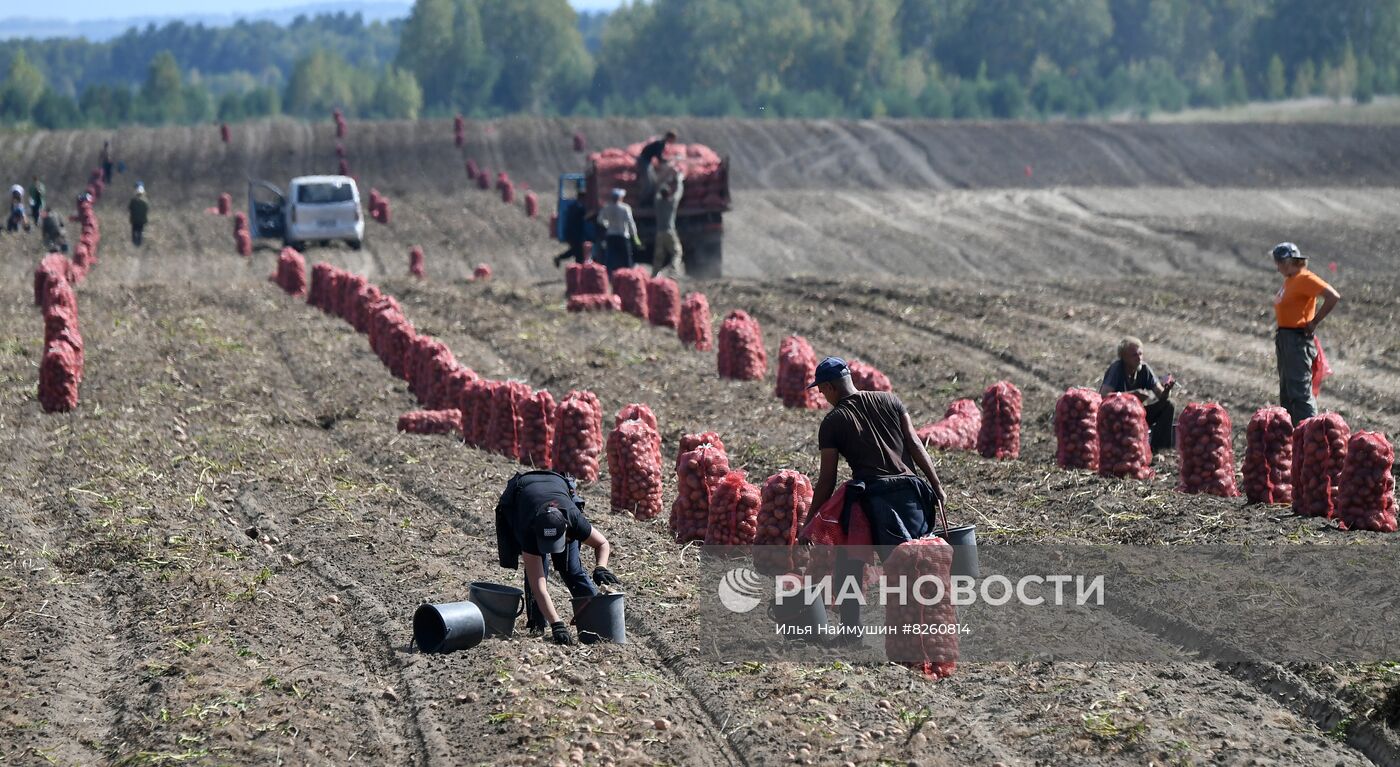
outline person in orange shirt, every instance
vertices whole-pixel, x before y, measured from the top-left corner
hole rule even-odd
[[[1307,268],[1307,258],[1292,242],[1284,242],[1274,247],[1271,252],[1278,272],[1285,278],[1274,299],[1277,329],[1275,336],[1281,403],[1289,413],[1295,426],[1304,419],[1315,416],[1317,411],[1313,388],[1313,365],[1318,353],[1314,333],[1319,325],[1337,305],[1342,296],[1335,289]]]

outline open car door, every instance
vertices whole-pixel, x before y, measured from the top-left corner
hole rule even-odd
[[[254,238],[281,238],[285,236],[286,226],[285,212],[286,208],[286,197],[281,189],[265,181],[254,180],[249,182],[248,197],[249,221],[251,233]]]

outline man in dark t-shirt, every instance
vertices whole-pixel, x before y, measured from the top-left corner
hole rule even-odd
[[[598,594],[596,586],[616,586],[620,583],[607,567],[611,547],[606,538],[590,524],[580,507],[583,499],[575,493],[575,484],[566,476],[552,471],[532,471],[515,475],[508,483],[496,507],[496,527],[499,562],[504,568],[515,569],[523,558],[528,611],[527,629],[542,631],[548,623],[554,642],[573,645],[574,640],[555,608],[546,587],[548,569],[551,562],[574,598]],[[580,561],[580,542],[594,549],[596,565],[591,580]]]
[[[1106,372],[1100,387],[1101,396],[1117,392],[1131,393],[1143,402],[1150,431],[1150,447],[1153,452],[1174,447],[1174,407],[1168,398],[1176,382],[1170,377],[1164,382],[1160,381],[1153,370],[1143,359],[1143,344],[1138,338],[1127,337],[1121,340],[1118,347],[1119,358],[1112,363]]]
[[[654,194],[653,163],[664,158],[666,150],[670,144],[677,140],[677,132],[669,129],[663,136],[645,144],[639,153],[635,167],[637,185],[636,189],[638,205],[647,205],[651,204]]]

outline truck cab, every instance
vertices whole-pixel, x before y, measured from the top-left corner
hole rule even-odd
[[[310,241],[328,245],[334,240],[342,240],[354,250],[362,247],[365,225],[358,188],[354,179],[344,176],[304,176],[291,179],[286,192],[266,181],[250,181],[248,189],[250,230],[255,238],[281,238],[286,245],[303,251]]]

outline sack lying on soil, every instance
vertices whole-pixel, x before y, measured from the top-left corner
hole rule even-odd
[[[759,489],[746,481],[746,473],[739,471],[730,471],[711,489],[708,522],[704,539],[707,545],[738,546],[753,543],[756,534],[758,513],[761,502]]]
[[[792,572],[799,564],[790,549],[796,542],[798,532],[809,511],[814,491],[810,481],[803,473],[791,470],[783,470],[765,479],[759,496],[761,501],[756,523],[756,531],[753,543],[761,547],[789,547],[783,550],[764,548],[754,550],[755,567],[759,572],[774,575]]]
[[[660,438],[653,426],[641,420],[628,420],[615,428],[608,438],[606,449],[611,483],[611,503],[613,512],[629,513],[641,520],[653,519],[662,512],[662,487],[660,463]]]
[[[704,541],[709,524],[711,495],[715,487],[729,472],[728,456],[720,449],[707,443],[680,454],[677,461],[677,495],[672,505],[668,526],[676,542],[682,544],[694,541]]]
[[[519,460],[520,454],[520,437],[523,431],[522,404],[534,394],[527,385],[519,381],[507,381],[496,384],[492,389],[489,416],[486,426],[485,449],[510,459]]]
[[[525,212],[528,218],[534,218],[538,217],[539,207],[538,195],[532,191],[528,191],[523,195]]]
[[[1177,443],[1181,463],[1177,491],[1194,494],[1201,493],[1224,497],[1239,496],[1235,481],[1231,420],[1226,410],[1216,403],[1189,403],[1179,417],[1177,429]]]
[[[1382,433],[1359,431],[1349,437],[1343,469],[1340,475],[1335,513],[1342,529],[1365,530],[1391,533],[1397,530],[1395,483],[1393,472],[1394,449]]]
[[[468,158],[465,163],[465,171],[469,180],[476,181],[481,174],[480,170],[476,163],[473,159]]]
[[[218,198],[216,208],[219,215],[224,216],[230,215],[232,203],[232,196],[228,193],[221,193]]]
[[[718,372],[721,378],[737,380],[761,380],[766,373],[767,359],[759,323],[742,310],[733,310],[723,321],[719,335],[718,362]]]
[[[905,627],[947,625],[957,624],[957,615],[951,599],[946,597],[933,605],[925,605],[921,599],[893,599],[887,604],[885,622],[889,629],[885,639],[887,659],[921,671],[925,676],[934,679],[946,678],[954,673],[959,652],[959,641],[956,633],[906,631]],[[900,544],[883,564],[887,582],[919,583],[921,578],[935,578],[943,583],[943,595],[951,594],[950,579],[953,548],[940,538],[930,537]],[[921,592],[931,597],[936,587],[929,586]]]
[[[586,145],[586,140],[583,133],[577,131],[573,133],[572,140],[572,145],[573,151],[578,152],[585,151]]]
[[[972,399],[960,399],[951,403],[945,411],[944,417],[939,421],[916,430],[916,435],[923,441],[926,447],[943,450],[958,450],[971,451],[976,449],[982,422],[981,411]]]
[[[44,257],[36,267],[34,273],[34,299],[35,305],[44,308],[48,302],[49,284],[60,281],[71,284],[75,282],[75,267],[67,258],[60,253],[50,253]]]
[[[779,347],[775,392],[786,408],[818,409],[824,406],[824,401],[817,389],[808,387],[814,377],[817,361],[814,352],[806,339],[798,335],[784,337]]]
[[[603,265],[587,259],[583,264],[570,264],[566,269],[566,296],[595,295],[604,295],[609,293],[609,281],[606,269]],[[589,243],[585,243],[586,250]]]
[[[556,404],[551,394],[547,391],[540,390],[519,403],[522,426],[519,443],[519,459],[521,463],[537,468],[551,468],[552,452],[552,444],[554,439]]]
[[[1145,410],[1140,400],[1131,393],[1122,392],[1110,394],[1103,398],[1098,411],[1097,428],[1099,439],[1099,476],[1129,478],[1144,480],[1152,477],[1150,442]]]
[[[81,352],[66,340],[58,339],[46,346],[41,362],[38,396],[43,412],[67,412],[76,408],[79,400],[79,385],[83,374]]]
[[[489,449],[488,434],[494,398],[494,391],[500,382],[484,379],[478,379],[467,384],[462,397],[463,427],[463,440],[470,446],[480,449]]]
[[[426,410],[412,411],[402,414],[399,418],[397,426],[398,431],[416,434],[429,435],[456,434],[461,430],[462,415],[459,409],[446,409],[444,410]]]
[[[306,292],[307,284],[304,258],[297,250],[285,246],[279,255],[275,272],[268,278],[292,296],[301,296]]]
[[[491,189],[491,181],[489,171],[484,169],[479,169],[476,178],[478,189],[485,191]]]
[[[486,264],[478,264],[474,269],[472,279],[475,281],[488,281],[491,279],[493,274],[490,266]]]
[[[424,254],[421,246],[415,246],[410,250],[409,269],[410,275],[419,278],[424,277]]]
[[[1015,459],[1019,456],[1021,420],[1022,394],[1010,381],[1001,381],[987,388],[984,393],[981,406],[982,419],[977,442],[978,451],[984,458],[1003,459]]]
[[[873,366],[858,359],[853,359],[848,366],[852,382],[859,391],[870,391],[893,392],[892,385],[887,376]]]
[[[621,311],[621,299],[615,294],[588,293],[569,297],[567,304],[567,311],[572,312],[615,311]]]
[[[42,311],[47,312],[55,308],[62,308],[69,311],[76,318],[78,311],[76,295],[71,285],[66,279],[53,275],[45,280],[45,290],[41,302]]]
[[[506,204],[512,204],[515,198],[515,187],[512,181],[506,180],[498,184],[498,189],[502,202]]]
[[[596,396],[586,391],[570,391],[557,406],[552,456],[555,470],[571,475],[584,482],[595,482],[599,475],[599,459],[602,454],[603,446],[601,406]]]
[[[1097,471],[1099,462],[1098,446],[1097,417],[1101,397],[1097,391],[1085,388],[1069,388],[1057,401],[1054,416],[1054,429],[1057,443],[1056,462],[1060,468]]]
[[[236,235],[240,232],[248,232],[248,223],[247,216],[243,211],[238,211],[233,214],[232,231]]]
[[[645,321],[648,317],[648,307],[647,284],[649,280],[643,268],[617,268],[612,274],[613,289],[620,298],[622,310]]]
[[[235,239],[236,251],[240,256],[247,257],[251,255],[252,251],[252,240],[250,234],[245,230],[235,233]]]
[[[222,123],[220,126],[220,135],[222,143],[229,144],[231,139],[230,129],[227,123]]]
[[[1293,429],[1290,416],[1283,407],[1274,406],[1258,409],[1247,426],[1245,456],[1242,473],[1246,496],[1249,503],[1283,504],[1292,501],[1292,482],[1291,478]]]
[[[83,346],[76,313],[69,307],[58,305],[53,305],[43,310],[44,332],[44,344],[45,348],[56,340],[62,339],[71,343],[81,353]]]
[[[679,341],[699,352],[709,352],[712,348],[711,315],[708,302],[704,294],[695,292],[686,295],[682,303],[680,321],[677,329]]]
[[[647,315],[650,324],[654,326],[675,328],[679,325],[681,303],[679,287],[675,281],[664,277],[656,277],[648,281],[646,290],[648,306]]]
[[[1336,494],[1345,460],[1350,429],[1340,414],[1326,413],[1299,422],[1293,436],[1292,477],[1293,488],[1292,509],[1296,515],[1331,518],[1334,514]]]

